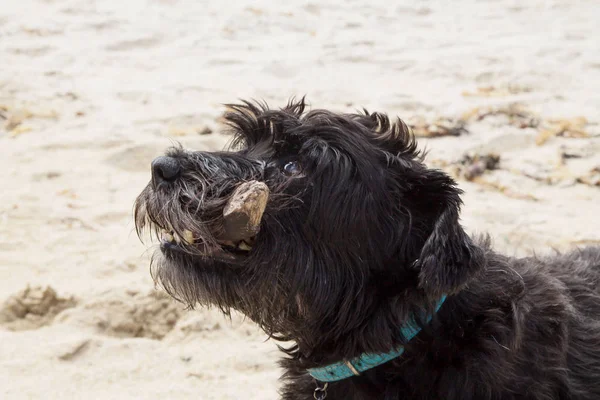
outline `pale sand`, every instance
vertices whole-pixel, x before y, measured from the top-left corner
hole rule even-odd
[[[547,253],[552,246],[561,249],[600,241],[600,188],[574,181],[600,165],[600,43],[596,26],[600,12],[597,1],[494,1],[424,2],[414,8],[413,2],[351,1],[314,2],[292,7],[291,2],[88,0],[2,0],[0,8],[0,197],[0,301],[7,301],[1,309],[0,344],[0,398],[5,399],[118,399],[275,399],[277,386],[276,347],[250,323],[235,316],[232,324],[215,312],[203,310],[188,312],[154,292],[148,269],[149,253],[133,232],[131,213],[133,200],[149,179],[149,162],[175,140],[195,149],[220,150],[228,139],[218,134],[198,135],[206,127],[214,130],[225,103],[248,97],[262,98],[279,107],[291,96],[306,94],[313,107],[352,111],[363,106],[407,118],[455,117],[476,107],[520,102],[542,119],[586,117],[588,123],[577,127],[595,138],[551,138],[539,147],[535,142],[538,129],[512,127],[503,115],[468,124],[469,134],[420,141],[430,149],[428,161],[438,165],[460,158],[466,150],[493,151],[501,154],[501,170],[485,173],[484,180],[508,186],[504,193],[485,185],[459,180],[466,192],[463,221],[469,232],[490,232],[497,248],[512,254]],[[57,292],[32,289],[19,301],[7,300],[30,286],[50,287]],[[499,89],[490,96],[463,95],[489,85]],[[557,181],[552,185],[523,176],[522,172]],[[560,151],[578,156],[560,165]]]

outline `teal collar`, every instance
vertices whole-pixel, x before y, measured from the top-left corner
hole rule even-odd
[[[353,376],[358,376],[360,373],[385,363],[402,355],[404,351],[404,347],[402,346],[387,353],[379,354],[373,354],[365,353],[358,357],[348,360],[342,361],[322,367],[308,369],[309,374],[318,381],[323,382],[331,382],[338,381]],[[417,335],[421,330],[413,320],[401,327],[401,333],[408,342]],[[446,299],[446,295],[443,295],[437,305],[435,310],[436,314]],[[428,316],[427,322],[431,322],[432,316]]]

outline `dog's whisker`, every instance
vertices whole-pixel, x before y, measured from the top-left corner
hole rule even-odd
[[[494,335],[491,336],[494,341],[495,342],[501,347],[509,351],[511,351],[510,348],[499,343],[497,339],[496,339]]]

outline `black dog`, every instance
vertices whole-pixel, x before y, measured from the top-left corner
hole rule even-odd
[[[303,99],[276,111],[256,102],[233,105],[224,117],[235,133],[232,152],[188,152],[177,147],[152,163],[153,178],[134,206],[138,232],[147,226],[163,238],[153,261],[152,274],[172,296],[189,305],[216,305],[226,313],[235,308],[248,316],[275,339],[296,343],[285,350],[282,399],[417,399],[545,399],[600,399],[600,248],[588,248],[548,258],[508,258],[492,251],[487,239],[471,239],[459,224],[460,191],[449,175],[426,167],[406,124],[376,113],[342,115],[322,110],[306,112]],[[246,207],[259,209],[251,216],[238,213],[233,225],[224,211],[235,196],[255,199]],[[235,192],[244,181],[262,185],[262,193],[242,196]]]

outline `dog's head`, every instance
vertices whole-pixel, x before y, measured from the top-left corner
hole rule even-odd
[[[170,294],[188,304],[216,305],[227,312],[232,308],[243,312],[271,332],[288,338],[303,328],[316,331],[335,330],[335,335],[357,327],[384,302],[406,299],[437,300],[438,296],[459,290],[481,267],[483,255],[459,225],[460,192],[447,174],[426,167],[407,126],[400,120],[393,122],[381,113],[339,114],[322,110],[306,112],[304,100],[290,103],[281,110],[269,110],[266,105],[247,102],[231,106],[224,118],[234,133],[231,151],[214,153],[186,151],[176,147],[152,163],[153,179],[138,198],[135,208],[137,228],[151,227],[162,242],[153,262],[153,274]],[[254,223],[242,218],[242,224],[230,221],[232,202],[250,209]],[[252,193],[240,194],[239,187],[245,183]]]

